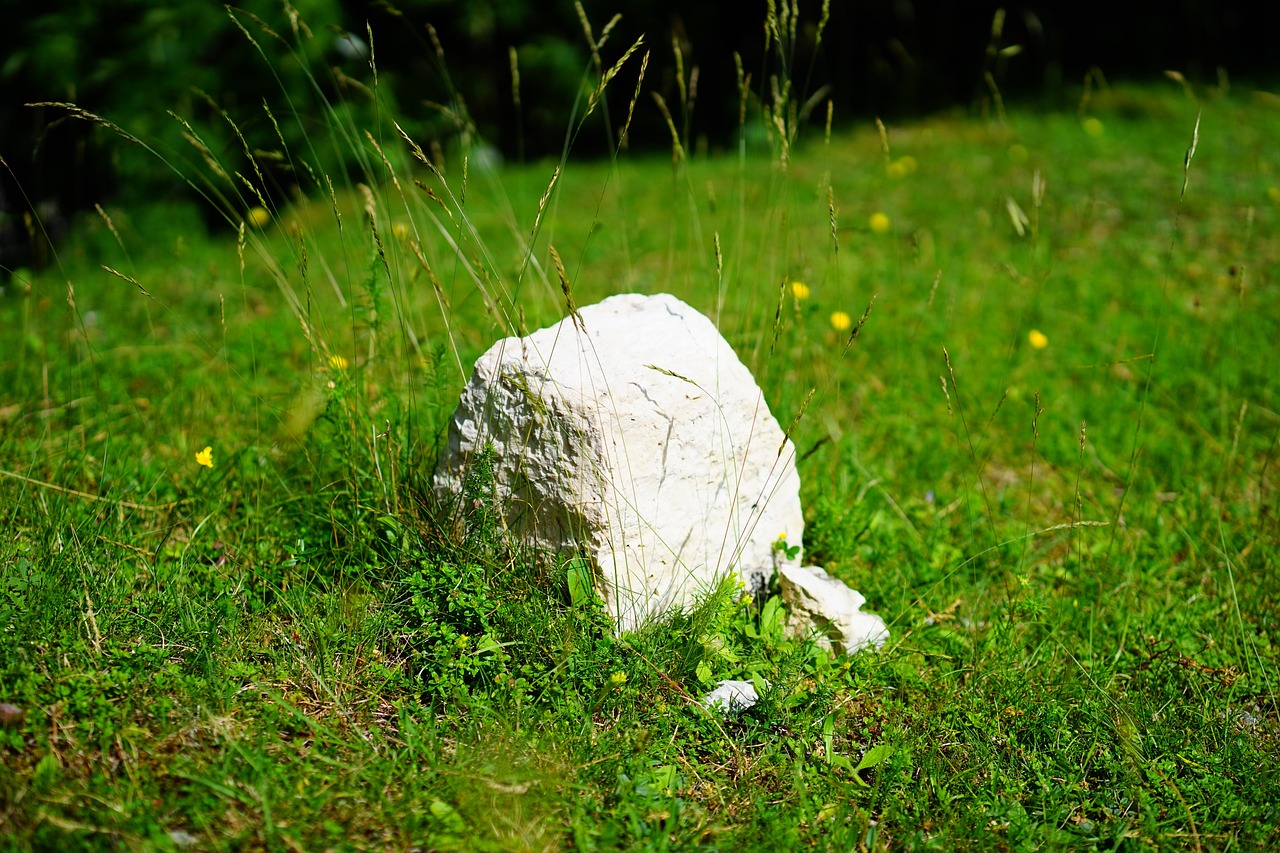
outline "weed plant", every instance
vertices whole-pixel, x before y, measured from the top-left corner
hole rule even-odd
[[[401,134],[392,116],[369,128],[319,99],[311,145],[341,145],[361,166],[355,174],[323,173],[311,151],[281,149],[304,193],[284,207],[247,150],[224,162],[188,127],[192,151],[160,156],[227,218],[232,237],[209,237],[185,211],[101,209],[79,223],[50,271],[15,273],[0,298],[0,830],[5,849],[1024,849],[1262,849],[1277,843],[1276,458],[1280,419],[1275,372],[1279,120],[1268,101],[1210,91],[1091,87],[1076,110],[930,118],[905,126],[833,130],[787,66],[798,13],[769,4],[775,75],[742,76],[742,145],[701,155],[689,137],[690,81],[677,54],[682,104],[649,101],[643,78],[663,47],[619,44],[586,24],[592,52],[580,113],[606,108],[608,87],[635,87],[608,161],[497,165],[483,157],[461,100],[449,106],[458,133],[446,151]],[[427,478],[470,363],[495,339],[557,321],[567,308],[622,291],[671,292],[710,315],[754,372],[796,444],[807,520],[804,555],[863,592],[893,631],[884,649],[841,658],[785,633],[777,595],[756,604],[729,580],[692,611],[616,638],[581,564],[542,567],[502,534],[485,459],[472,467],[458,508],[434,499]],[[662,109],[671,128],[671,158],[629,157],[620,147],[635,109]],[[754,680],[763,699],[742,714],[710,714],[697,700],[721,678]],[[277,41],[238,21],[269,67]],[[304,105],[266,106],[271,122],[289,122]],[[376,64],[362,85],[377,100]]]

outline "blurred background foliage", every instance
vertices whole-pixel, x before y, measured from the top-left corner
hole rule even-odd
[[[260,2],[241,12],[197,0],[157,4],[141,0],[97,0],[24,8],[0,35],[4,92],[0,115],[5,131],[0,151],[10,169],[3,191],[10,218],[32,207],[45,228],[58,232],[72,213],[106,201],[190,203],[197,195],[176,173],[209,176],[205,153],[231,171],[252,174],[255,166],[273,176],[272,185],[284,188],[296,182],[282,176],[282,144],[296,151],[308,150],[307,127],[324,118],[309,108],[294,118],[288,114],[290,104],[311,104],[313,80],[335,102],[345,102],[328,67],[341,68],[341,54],[327,30],[311,30],[309,22],[340,21],[344,10],[334,0],[301,0],[292,6]],[[130,142],[110,127],[73,116],[61,103],[71,103],[113,124],[151,149]],[[262,105],[269,104],[279,120],[275,125]],[[203,190],[218,195],[221,191],[207,185]],[[207,210],[217,216],[217,204]]]
[[[528,159],[559,155],[569,142],[598,74],[574,0],[251,0],[230,8],[209,0],[61,0],[45,4],[0,0],[0,158],[0,268],[46,260],[37,250],[78,212],[109,201],[197,204],[209,223],[237,221],[253,194],[227,199],[212,179],[199,186],[215,203],[206,205],[176,174],[208,176],[207,159],[244,175],[261,173],[272,204],[323,187],[308,174],[354,175],[371,155],[362,133],[393,137],[392,117],[417,141],[439,152],[484,140],[491,156]],[[1272,55],[1248,3],[1197,1],[1125,4],[1044,2],[1022,5],[929,3],[915,0],[834,0],[820,41],[821,0],[799,1],[794,40],[781,55],[765,52],[764,26],[769,0],[730,4],[640,0],[584,0],[582,6],[595,38],[619,15],[601,54],[606,69],[641,35],[652,55],[628,143],[634,149],[666,149],[670,135],[649,91],[669,104],[693,154],[730,147],[740,131],[737,53],[757,99],[769,100],[774,78],[791,79],[797,104],[813,98],[813,121],[822,122],[830,98],[838,124],[878,114],[888,119],[955,106],[986,109],[993,92],[1060,105],[1094,66],[1111,76],[1153,76],[1177,68],[1194,82],[1269,71]],[[610,88],[607,101],[572,140],[576,155],[603,155],[610,149],[604,121],[619,125],[634,92],[638,55]],[[73,102],[156,149],[162,160],[102,125],[80,119],[46,102]],[[519,75],[519,101],[513,86],[513,55]]]

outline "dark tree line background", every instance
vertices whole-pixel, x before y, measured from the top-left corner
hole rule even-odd
[[[197,135],[220,162],[245,175],[262,173],[273,204],[307,183],[281,156],[282,149],[307,153],[314,167],[337,174],[352,170],[361,140],[332,139],[318,104],[322,95],[352,127],[372,127],[390,114],[422,144],[457,145],[462,111],[478,136],[508,159],[558,156],[595,80],[589,47],[573,0],[248,0],[230,10],[211,0],[57,0],[0,0],[0,269],[41,262],[39,224],[55,233],[93,204],[149,202],[190,205],[196,195],[166,164],[106,127],[72,117],[65,108],[27,104],[72,101],[160,151],[187,175],[202,172],[202,156],[185,136]],[[1277,69],[1260,5],[1239,0],[1174,0],[1135,2],[954,3],[943,0],[833,0],[820,45],[816,40],[821,0],[801,0],[789,71],[799,102],[823,88],[839,124],[877,115],[893,120],[949,107],[976,108],[989,96],[988,72],[1006,100],[1060,106],[1071,102],[1088,70],[1098,68],[1110,79],[1155,79],[1166,69],[1178,70],[1194,83],[1218,83],[1221,68],[1234,80],[1266,81]],[[601,54],[606,69],[642,34],[651,56],[644,89],[660,93],[682,123],[674,44],[680,46],[686,79],[697,69],[696,94],[688,120],[689,142],[713,150],[732,145],[739,131],[739,95],[734,53],[739,54],[755,95],[769,100],[768,78],[782,72],[777,52],[765,52],[766,0],[733,3],[662,0],[582,0],[596,37],[616,12],[621,16]],[[648,92],[638,104],[628,141],[632,150],[668,148],[671,136]],[[640,54],[612,82],[605,107],[618,125],[633,95]],[[578,155],[604,155],[607,138],[600,109],[573,142]],[[206,208],[212,222],[246,200],[232,196]],[[513,102],[511,49],[519,58],[520,108]],[[1002,32],[992,37],[997,8],[1004,8]],[[377,76],[367,60],[371,32]]]

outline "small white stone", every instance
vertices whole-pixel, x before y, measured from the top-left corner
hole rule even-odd
[[[722,680],[702,701],[703,706],[712,710],[718,710],[725,714],[736,713],[749,709],[758,701],[759,697],[752,682],[739,680]]]
[[[818,645],[838,653],[853,653],[868,645],[880,646],[889,638],[889,631],[880,616],[860,611],[865,597],[819,567],[786,565],[778,567],[782,598],[788,609],[788,631],[793,636],[802,638],[813,637]]]
[[[502,339],[480,358],[454,415],[433,485],[441,495],[459,494],[470,459],[493,446],[495,491],[505,529],[518,541],[554,561],[583,557],[619,633],[634,629],[674,609],[687,607],[733,572],[752,593],[762,590],[780,560],[772,545],[783,534],[791,546],[802,544],[803,524],[794,448],[768,409],[758,384],[708,318],[671,295],[623,294],[580,309],[577,315],[526,337]]]

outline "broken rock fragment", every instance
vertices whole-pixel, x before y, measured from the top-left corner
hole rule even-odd
[[[779,579],[782,598],[788,609],[788,632],[793,636],[803,638],[812,637],[817,644],[838,654],[855,652],[868,645],[880,646],[889,638],[889,631],[880,616],[860,611],[866,597],[817,566],[786,565],[779,567]]]
[[[722,680],[712,691],[702,699],[702,705],[711,710],[717,710],[726,715],[740,712],[751,708],[760,699],[753,682],[741,680]]]

